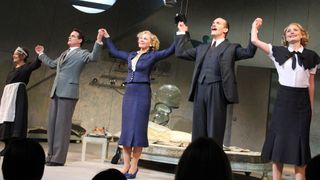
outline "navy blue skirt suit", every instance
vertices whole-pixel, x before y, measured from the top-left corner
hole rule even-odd
[[[151,101],[150,75],[154,65],[156,62],[169,56],[174,53],[175,49],[174,42],[169,48],[159,51],[153,51],[151,50],[141,55],[136,65],[135,71],[132,70],[132,65],[131,61],[137,54],[137,52],[127,52],[119,50],[115,47],[111,39],[112,38],[105,38],[103,43],[107,46],[110,55],[120,60],[127,61],[128,65],[128,75],[126,79],[126,86],[125,93],[123,98],[122,107],[122,123],[121,134],[119,142],[119,145],[122,145],[130,147],[148,147],[148,140],[147,133],[149,116]]]

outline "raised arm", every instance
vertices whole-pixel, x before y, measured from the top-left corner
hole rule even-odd
[[[127,61],[129,54],[128,52],[122,51],[117,49],[111,39],[109,34],[108,33],[106,29],[103,29],[104,33],[104,37],[103,41],[106,46],[108,49],[110,55],[121,60],[123,60]]]
[[[97,35],[96,41],[94,45],[93,49],[91,53],[88,51],[84,51],[84,54],[83,59],[86,63],[88,62],[92,62],[97,61],[98,58],[101,52],[103,44],[102,40],[104,35],[104,33],[103,29],[99,29]]]
[[[57,64],[59,58],[58,58],[54,60],[53,60],[50,58],[45,54],[44,53],[44,46],[40,45],[38,45],[35,47],[35,51],[38,55],[38,59],[42,61],[43,63],[47,65],[51,68],[56,68]]]
[[[36,60],[31,63],[30,64],[28,67],[29,70],[32,71],[37,69],[41,66],[41,62],[39,58],[37,56]]]
[[[179,22],[177,27],[178,29],[177,35],[175,41],[176,46],[175,47],[175,53],[176,57],[188,60],[195,61],[196,57],[196,48],[191,48],[187,49],[186,47],[187,45],[191,45],[190,36],[190,35],[188,32],[188,27],[183,23],[185,22]]]
[[[170,47],[159,51],[156,51],[156,57],[158,60],[163,59],[171,55],[175,52],[175,42],[173,42]]]
[[[265,53],[268,55],[270,53],[269,46],[268,44],[262,41],[258,38],[258,31],[261,26],[262,26],[263,20],[261,18],[257,18],[253,21],[252,25],[251,34],[251,41],[256,47],[260,49]]]

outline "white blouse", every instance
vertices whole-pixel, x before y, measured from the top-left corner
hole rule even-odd
[[[299,65],[297,61],[296,62],[296,67],[293,71],[292,66],[292,58],[289,58],[284,64],[280,65],[279,64],[279,63],[275,61],[275,56],[274,58],[272,50],[272,46],[273,45],[269,44],[269,57],[274,63],[278,73],[279,77],[279,83],[282,85],[292,87],[306,88],[309,87],[309,80],[310,74],[316,74],[317,68],[317,66],[310,70],[308,69],[304,69],[304,67]],[[304,49],[302,45],[298,50],[301,54],[303,50]],[[290,47],[287,48],[291,52],[294,50]],[[296,53],[295,55],[296,59],[298,59],[298,57]]]

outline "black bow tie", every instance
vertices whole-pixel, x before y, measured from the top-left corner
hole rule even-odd
[[[296,62],[297,60],[295,54],[297,54],[298,59],[298,63],[301,67],[302,66],[301,55],[301,53],[300,52],[292,51],[294,52],[290,52],[289,57],[293,58],[292,59],[292,69],[295,70],[296,66]]]

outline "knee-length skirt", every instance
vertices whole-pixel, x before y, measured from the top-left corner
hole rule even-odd
[[[311,159],[311,154],[310,149],[309,140],[311,117],[311,109],[308,88],[295,88],[283,86],[280,86],[278,92],[271,120],[268,130],[267,135],[262,151],[262,158],[266,160],[270,160],[277,163],[291,164],[299,166],[304,165]]]

